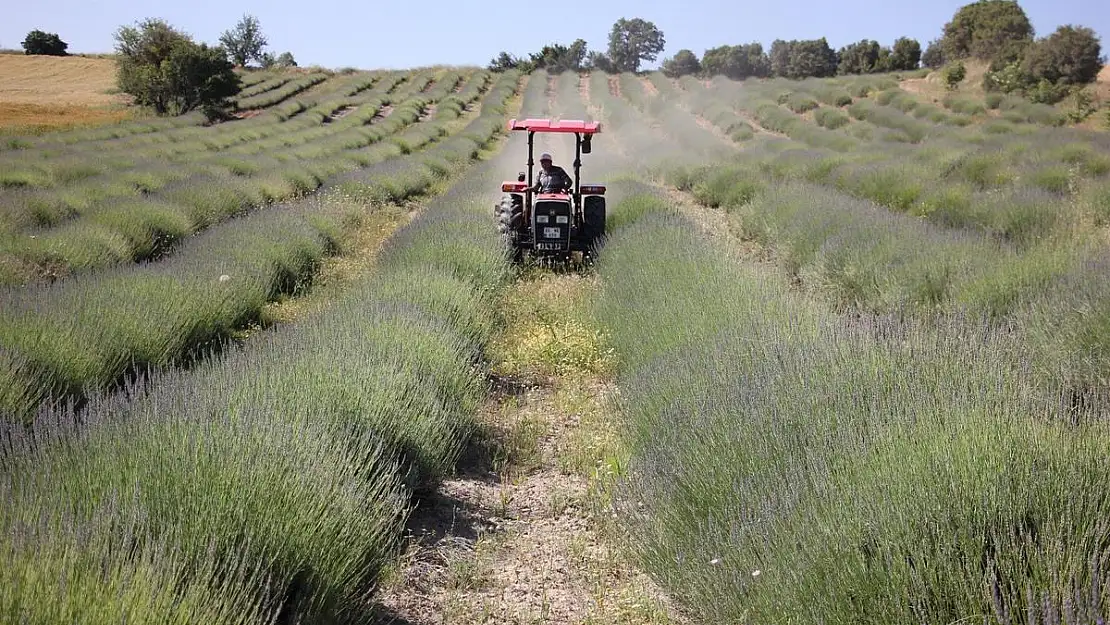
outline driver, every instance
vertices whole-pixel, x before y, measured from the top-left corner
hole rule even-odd
[[[552,164],[552,156],[548,153],[543,153],[540,158],[541,170],[538,175],[537,181],[533,188],[533,192],[542,193],[551,193],[560,192],[571,188],[573,184],[570,178],[563,168]]]

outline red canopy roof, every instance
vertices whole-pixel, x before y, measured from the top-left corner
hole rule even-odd
[[[521,130],[539,132],[595,134],[600,132],[601,126],[600,122],[586,122],[582,120],[560,120],[556,121],[540,118],[530,118],[522,120],[510,119],[508,127],[510,131]]]

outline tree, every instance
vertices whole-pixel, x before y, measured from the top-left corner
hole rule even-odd
[[[523,59],[512,55],[503,50],[499,55],[491,60],[488,66],[489,70],[495,72],[502,72],[518,68],[525,62]]]
[[[239,91],[242,83],[222,47],[210,47],[206,44],[197,44],[191,38],[160,19],[146,19],[134,26],[122,27],[115,32],[118,72],[118,82],[120,90],[133,96],[138,104],[151,107],[158,115],[179,114],[201,107],[210,120],[218,117],[227,105],[227,99]]]
[[[256,17],[245,14],[232,30],[225,31],[219,38],[220,43],[226,50],[231,61],[239,66],[246,66],[249,61],[254,60],[262,62],[264,49],[268,43],[261,30],[259,21]]]
[[[818,40],[775,40],[772,44],[770,55],[771,73],[776,76],[794,79],[809,77],[828,77],[836,74],[838,63],[837,53],[830,48],[825,37]]]
[[[662,72],[667,76],[673,78],[696,74],[701,71],[701,64],[697,56],[690,49],[682,49],[675,54],[672,58],[664,60],[662,64]]]
[[[575,40],[567,50],[563,60],[563,64],[566,70],[580,71],[583,67],[588,51],[587,42],[580,38]]]
[[[706,50],[701,62],[703,71],[709,75],[722,75],[735,80],[741,80],[751,77],[766,77],[770,75],[770,60],[764,52],[761,43],[750,43],[752,44],[731,46],[726,45]]]
[[[297,63],[292,53],[288,51],[282,53],[276,58],[275,63],[277,66],[285,68],[293,67],[297,67]]]
[[[946,23],[942,40],[946,60],[953,60],[973,58],[986,61],[996,61],[1003,64],[1020,57],[1023,51],[1033,40],[1033,28],[1026,14],[1015,0],[979,0],[960,8],[950,22]]]
[[[839,62],[836,73],[843,74],[864,74],[878,71],[881,47],[877,41],[865,39],[844,47],[838,52]]]
[[[68,56],[67,50],[68,44],[60,39],[59,35],[55,33],[49,33],[39,30],[31,30],[22,43],[26,55],[35,55]]]
[[[890,71],[907,71],[917,69],[921,61],[922,55],[921,45],[917,40],[905,37],[901,37],[895,41],[891,52],[887,70]]]
[[[921,57],[921,63],[926,67],[933,69],[939,69],[945,64],[945,60],[942,41],[940,40],[933,40],[928,45]]]
[[[591,70],[595,70],[607,73],[619,73],[613,62],[607,54],[596,51],[589,51],[584,67],[587,71]]]
[[[1059,27],[1055,32],[1031,46],[1022,62],[1022,69],[1034,81],[1047,81],[1052,84],[1075,85],[1083,85],[1094,81],[1103,67],[1099,37],[1090,28],[1065,25]]]
[[[637,18],[629,20],[622,18],[613,24],[609,38],[608,57],[612,62],[614,69],[619,72],[637,72],[642,61],[654,61],[665,46],[664,34],[652,22]]]

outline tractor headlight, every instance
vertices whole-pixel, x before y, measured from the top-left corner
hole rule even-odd
[[[549,217],[546,215],[537,215],[536,218],[537,223],[542,223],[544,224],[549,223]]]
[[[560,215],[556,216],[556,223],[559,224],[564,224],[568,223],[568,216],[564,215]]]

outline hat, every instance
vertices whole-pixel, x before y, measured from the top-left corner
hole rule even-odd
[[[551,162],[552,158],[552,157],[550,153],[545,152],[541,155],[539,161],[540,159],[541,162],[546,160]]]

